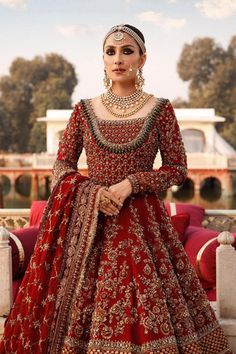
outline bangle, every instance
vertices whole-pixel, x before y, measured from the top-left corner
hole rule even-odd
[[[132,193],[138,193],[139,191],[139,185],[137,180],[135,176],[133,175],[129,175],[125,178],[129,179],[130,182],[132,187]]]

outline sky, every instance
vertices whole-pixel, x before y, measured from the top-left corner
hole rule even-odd
[[[142,31],[145,37],[147,52],[147,59],[144,69],[145,84],[144,90],[160,97],[164,97],[172,100],[178,97],[186,99],[188,95],[188,84],[180,79],[177,72],[177,63],[185,43],[191,44],[195,38],[208,37],[214,38],[217,43],[226,49],[232,36],[236,34],[236,0],[79,0],[0,0],[0,76],[7,75],[12,61],[17,57],[31,59],[37,55],[43,56],[48,53],[57,53],[63,56],[74,65],[79,82],[73,94],[73,104],[82,98],[94,97],[104,92],[103,79],[102,43],[105,35],[111,27],[117,24],[128,23],[137,27]]]

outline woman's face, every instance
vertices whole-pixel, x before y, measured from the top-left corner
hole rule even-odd
[[[140,55],[140,49],[136,41],[128,34],[124,32],[124,37],[122,40],[118,41],[113,38],[114,33],[112,33],[107,39],[104,46],[104,50],[103,57],[105,69],[109,78],[114,82],[124,82],[135,81],[137,70],[143,66],[146,60],[146,55],[144,54]]]

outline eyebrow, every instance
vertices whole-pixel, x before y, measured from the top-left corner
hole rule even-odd
[[[136,47],[130,44],[126,44],[126,45],[119,46],[123,48],[124,47],[131,47],[135,48]],[[106,48],[104,49],[109,48],[115,48],[115,46],[113,45],[108,45],[104,47]]]

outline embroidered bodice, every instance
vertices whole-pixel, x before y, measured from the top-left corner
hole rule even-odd
[[[186,176],[186,156],[178,125],[173,108],[169,101],[165,99],[157,99],[155,105],[147,116],[135,119],[113,120],[100,119],[96,115],[92,107],[90,98],[80,101],[75,107],[66,129],[60,142],[57,158],[53,172],[56,178],[60,177],[63,173],[68,172],[77,168],[77,162],[84,146],[87,158],[88,172],[89,177],[94,184],[109,186],[119,182],[127,177],[131,180],[134,193],[141,191],[158,191],[163,190],[174,184],[181,184]],[[153,164],[158,150],[160,150],[162,161],[162,167],[156,171],[153,170]]]

